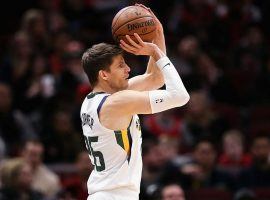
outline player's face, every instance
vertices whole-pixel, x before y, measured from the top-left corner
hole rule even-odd
[[[119,55],[115,57],[114,56],[112,65],[110,67],[110,72],[108,76],[108,81],[112,89],[113,89],[116,91],[127,89],[128,85],[128,80],[130,69],[128,65],[126,64],[124,59],[122,55]]]

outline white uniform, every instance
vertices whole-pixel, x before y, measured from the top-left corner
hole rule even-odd
[[[121,130],[117,131],[111,130],[102,126],[99,120],[99,111],[108,94],[104,93],[90,93],[85,99],[81,108],[81,114],[82,126],[84,137],[91,161],[95,167],[90,176],[87,183],[89,196],[88,200],[138,200],[139,196],[141,176],[142,167],[141,146],[142,141],[141,134],[141,129],[139,119],[137,115],[134,115],[127,130]]]

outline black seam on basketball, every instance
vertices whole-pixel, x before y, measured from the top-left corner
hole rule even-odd
[[[157,29],[155,29],[151,31],[143,34],[138,34],[141,35],[145,35],[153,32]],[[126,36],[124,35],[117,35],[116,39],[117,38],[118,41],[120,39],[117,37],[122,36]],[[130,35],[128,36],[132,36],[134,35]]]
[[[123,7],[122,11],[116,20],[113,26],[112,25],[112,29],[113,29],[117,22],[119,18],[123,13],[125,11],[133,7],[131,5],[130,7],[124,8]]]
[[[115,32],[128,23],[141,18],[148,17],[152,17],[150,18],[154,19],[153,16],[149,15],[145,15],[147,16],[142,16],[138,18],[133,19],[129,21],[125,22],[126,23],[120,26],[113,32],[112,31],[113,36]]]
[[[114,24],[113,23],[111,28],[113,29],[115,26],[115,25],[117,22],[119,18],[123,13],[123,12],[133,8],[137,6],[129,6],[127,7],[122,9],[122,11],[116,20]],[[148,10],[143,7],[139,7],[142,8],[147,11],[150,12]],[[151,16],[152,16],[152,15],[151,14]]]

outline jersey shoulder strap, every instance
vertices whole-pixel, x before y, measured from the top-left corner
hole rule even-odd
[[[97,108],[97,111],[98,117],[102,106],[106,99],[109,95],[107,95],[103,97],[99,104]]]
[[[104,103],[106,99],[106,98],[110,95],[104,92],[92,92],[87,95],[87,99],[91,99],[95,97],[98,97],[100,95],[102,95],[102,97],[100,97],[96,100],[96,102],[98,106],[97,107],[97,111],[96,109],[98,117],[100,112],[100,111],[102,107],[102,106]],[[101,98],[101,100],[99,99]]]

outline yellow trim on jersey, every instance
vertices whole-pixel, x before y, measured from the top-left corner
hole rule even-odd
[[[124,150],[128,153],[126,154],[129,154],[130,148],[129,140],[128,137],[127,133],[127,129],[123,130],[121,130],[121,133],[124,146]]]

